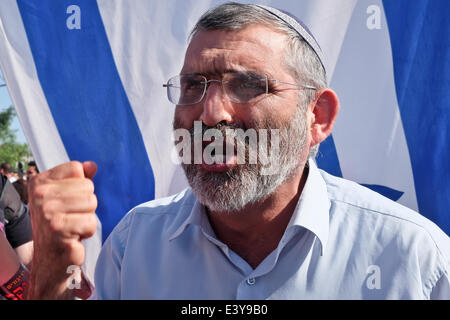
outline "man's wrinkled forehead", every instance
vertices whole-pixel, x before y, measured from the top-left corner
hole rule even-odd
[[[223,30],[202,30],[195,34],[190,43],[186,52],[184,65],[181,73],[200,73],[204,75],[222,74],[228,72],[258,70],[266,66],[270,68],[270,66],[281,62],[285,49],[285,42],[287,38],[285,34],[271,27],[260,24],[253,24],[243,29],[227,31]]]

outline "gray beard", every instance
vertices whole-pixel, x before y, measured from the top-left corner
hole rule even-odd
[[[305,112],[298,108],[293,119],[286,124],[268,121],[262,126],[255,125],[253,129],[270,129],[279,128],[279,158],[275,159],[269,156],[270,163],[275,169],[271,175],[261,175],[261,164],[247,164],[237,165],[225,172],[221,173],[208,171],[198,164],[182,164],[188,181],[198,201],[212,211],[219,212],[236,212],[251,204],[263,201],[269,197],[278,187],[291,178],[302,163],[301,156],[303,150],[306,146],[307,124]],[[226,130],[222,125],[218,130]],[[269,146],[271,140],[269,134],[268,141]],[[241,141],[236,143],[245,143]],[[246,144],[247,149],[250,147]]]

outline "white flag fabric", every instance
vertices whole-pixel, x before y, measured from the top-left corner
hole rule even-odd
[[[181,170],[172,160],[173,144],[171,134],[174,106],[169,103],[162,84],[181,70],[189,33],[198,18],[208,9],[226,1],[189,0],[149,1],[109,0],[1,0],[0,5],[0,65],[24,131],[40,169],[45,170],[70,160],[97,162],[99,169],[94,181],[99,204],[97,212],[102,228],[87,244],[90,252],[88,274],[92,275],[101,235],[104,240],[125,213],[139,203],[178,192],[188,185]],[[329,84],[340,96],[341,110],[332,136],[322,144],[317,159],[318,166],[331,173],[360,183],[427,216],[446,232],[450,233],[450,175],[449,120],[450,30],[446,15],[450,10],[449,1],[365,0],[309,0],[297,1],[258,1],[259,3],[287,11],[301,19],[314,34],[324,53]]]

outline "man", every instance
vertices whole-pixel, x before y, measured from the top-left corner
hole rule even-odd
[[[20,178],[14,182],[13,185],[16,190],[20,196],[20,200],[21,200],[23,204],[27,205],[28,203],[27,181],[28,180],[22,179],[24,178]]]
[[[0,212],[0,300],[7,299],[15,300],[24,299],[24,292],[27,286],[28,271],[21,260],[16,251],[14,251],[3,229],[4,213],[1,209]],[[31,249],[29,257],[31,258],[32,252]],[[29,235],[31,238],[31,229]]]
[[[204,139],[179,153],[183,158],[199,149],[204,152],[199,161],[184,162],[183,166],[191,188],[171,197],[150,202],[133,209],[117,226],[105,243],[98,261],[95,280],[97,297],[101,299],[414,299],[449,298],[449,239],[438,227],[420,215],[354,183],[331,176],[317,168],[312,158],[318,145],[331,133],[339,108],[338,96],[327,87],[320,49],[314,38],[306,28],[292,17],[272,8],[252,5],[226,4],[205,13],[194,29],[181,72],[167,82],[169,100],[177,105],[173,129],[188,131],[195,142],[199,121],[201,134],[213,130],[214,139]],[[31,181],[30,205],[34,223],[40,231],[34,233],[36,245],[30,291],[30,298],[70,298],[74,295],[67,287],[67,266],[83,264],[84,252],[81,240],[94,234],[96,201],[92,180],[97,166],[91,162],[70,162],[43,173]],[[216,150],[213,156],[225,156],[224,161],[208,161],[205,152],[213,143],[228,147],[229,141],[216,140],[220,135],[237,129],[264,132],[270,129],[269,145],[278,147],[277,157],[268,161],[276,169],[263,175],[264,161],[240,163],[236,147],[225,155]],[[247,161],[255,147],[244,141]]]
[[[5,162],[0,165],[0,174],[7,177],[10,182],[12,183],[16,181],[18,179],[15,176],[11,166],[9,163]]]
[[[36,161],[32,161],[28,162],[28,167],[26,171],[26,179],[27,180],[23,179],[22,174],[20,174],[20,178],[13,183],[13,184],[15,188],[19,194],[22,202],[26,205],[28,205],[28,196],[27,183],[35,176],[39,173],[39,171],[35,162]]]
[[[28,167],[26,173],[27,181],[29,181],[35,176],[39,173],[39,171],[35,162],[36,161],[31,161],[28,163]]]

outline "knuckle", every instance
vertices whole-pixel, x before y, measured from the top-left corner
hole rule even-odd
[[[77,252],[84,251],[84,248],[82,244],[79,240],[75,239],[72,239],[66,242],[66,249],[73,252]]]
[[[90,194],[88,198],[88,202],[89,206],[92,210],[93,211],[95,211],[97,207],[98,203],[97,198],[95,195],[96,194]]]
[[[67,166],[69,173],[70,176],[84,176],[83,166],[82,166],[81,162],[77,161],[72,161],[68,163]]]
[[[95,234],[97,227],[97,220],[95,216],[96,215],[90,215],[90,217],[87,230],[86,231],[86,236],[89,237],[93,236]]]
[[[85,178],[84,181],[84,188],[87,193],[94,193],[94,189],[95,189],[93,181],[89,179]]]
[[[78,248],[77,241],[73,240],[69,241],[68,240],[65,244],[67,250],[72,251],[76,251]]]
[[[55,207],[54,203],[51,201],[44,201],[41,205],[40,207],[44,217],[48,220],[52,219],[54,213]]]
[[[66,239],[63,244],[63,245],[61,249],[69,264],[74,265],[80,265],[83,263],[84,257],[84,248],[80,241],[73,239]]]
[[[94,229],[95,230],[97,226],[97,219],[95,214],[91,214],[90,217],[90,224]]]
[[[80,233],[81,238],[83,239],[91,237],[95,234],[97,227],[97,220],[94,214],[90,214],[86,216],[85,220],[81,229],[82,230]]]
[[[52,216],[49,222],[49,225],[50,229],[52,232],[61,233],[64,231],[65,221],[65,215],[61,214],[62,215],[56,215]]]
[[[70,260],[72,264],[81,266],[82,265],[84,261],[85,251],[84,247],[81,242],[77,240],[72,240],[68,245],[71,254],[70,255]]]

